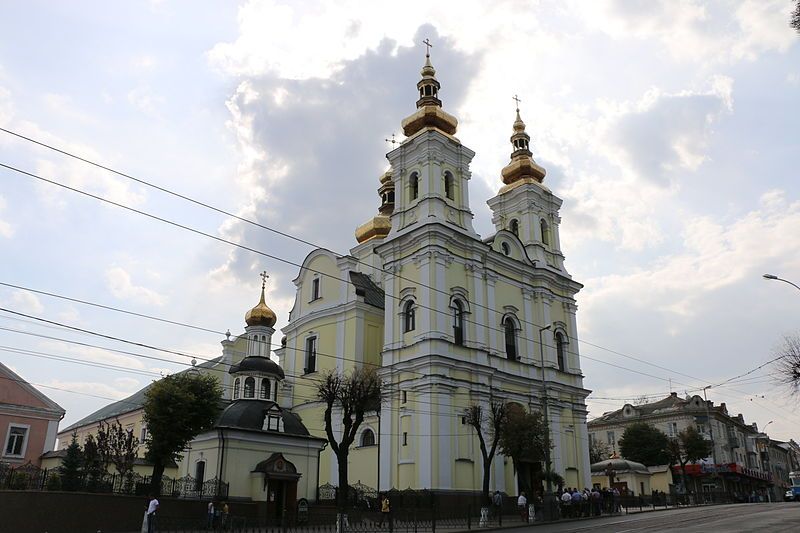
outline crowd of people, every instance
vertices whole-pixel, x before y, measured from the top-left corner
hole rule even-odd
[[[559,489],[556,495],[560,503],[561,517],[566,518],[574,518],[616,513],[620,513],[620,493],[618,489],[605,487],[601,489],[594,487],[592,489],[586,488],[582,491],[576,488]]]

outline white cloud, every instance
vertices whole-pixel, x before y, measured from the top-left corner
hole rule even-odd
[[[0,237],[11,238],[14,234],[14,229],[11,224],[7,222],[0,218]],[[6,202],[4,198],[0,195],[0,213],[6,206]]]
[[[161,306],[165,304],[166,300],[163,296],[151,289],[141,286],[137,286],[133,284],[130,274],[123,268],[118,266],[110,268],[106,272],[106,284],[111,293],[117,298],[124,300],[131,300],[138,303]]]
[[[800,247],[800,201],[788,202],[780,191],[771,190],[762,195],[760,206],[728,224],[705,215],[688,218],[683,229],[683,251],[660,258],[630,273],[623,273],[583,280],[587,288],[581,300],[585,316],[600,316],[599,310],[623,305],[636,309],[654,310],[674,316],[691,317],[697,314],[697,302],[707,298],[710,293],[740,282],[746,278],[757,278],[770,267],[797,261],[796,252]],[[769,239],[765,236],[781,236]]]
[[[759,54],[770,51],[786,52],[794,39],[793,32],[788,23],[789,6],[782,0],[747,0],[741,3],[731,16],[732,4],[725,0],[703,2],[695,0],[598,0],[591,2],[580,2],[573,0],[570,4],[574,14],[581,18],[587,27],[604,33],[617,40],[633,38],[657,43],[678,60],[712,64],[735,62],[741,60],[754,60]]]
[[[105,383],[86,381],[66,381],[58,379],[52,379],[41,384],[47,387],[52,387],[78,393],[99,396],[104,399],[113,400],[123,399],[137,390],[132,388],[126,390],[116,385],[112,385]],[[44,393],[52,396],[52,392],[45,390]]]
[[[127,94],[127,98],[129,103],[147,115],[155,116],[159,116],[159,110],[166,102],[164,97],[154,92],[152,88],[148,85],[143,85],[130,90]]]
[[[38,297],[33,293],[23,290],[15,289],[11,291],[10,297],[3,298],[3,303],[16,311],[28,314],[39,315],[44,311],[44,307]]]

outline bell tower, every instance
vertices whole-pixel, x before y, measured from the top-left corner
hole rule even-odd
[[[554,195],[550,189],[543,184],[546,173],[545,169],[534,161],[530,147],[530,138],[520,114],[519,106],[520,98],[514,96],[517,105],[513,131],[510,141],[512,145],[511,161],[501,170],[503,184],[497,195],[487,202],[493,213],[492,221],[497,231],[506,230],[514,234],[524,246],[529,258],[543,265],[547,265],[566,272],[563,265],[564,257],[560,249],[559,226],[561,220],[559,214],[562,200]]]
[[[391,230],[387,236],[388,240],[426,224],[436,223],[444,225],[476,238],[478,237],[472,225],[473,214],[469,206],[468,184],[471,174],[468,167],[475,153],[463,145],[455,136],[458,123],[457,119],[442,109],[442,102],[439,97],[440,83],[430,59],[430,42],[426,39],[427,50],[425,63],[421,71],[421,78],[417,85],[419,97],[416,103],[417,110],[402,121],[401,126],[406,137],[397,148],[386,154],[390,164],[394,195],[394,202],[391,218]]]

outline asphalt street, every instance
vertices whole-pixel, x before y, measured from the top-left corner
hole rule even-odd
[[[650,533],[680,531],[684,533],[749,532],[800,532],[800,503],[788,502],[781,503],[742,504],[700,507],[650,512],[580,521],[550,524],[528,527],[514,528],[514,530],[534,533],[565,532],[620,533],[645,532]]]

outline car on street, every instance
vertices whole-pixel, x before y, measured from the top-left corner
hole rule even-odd
[[[795,496],[792,490],[790,489],[785,492],[784,497],[784,501],[793,501],[795,500]]]

